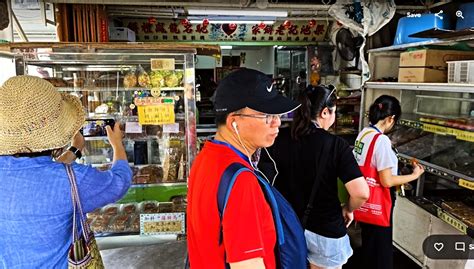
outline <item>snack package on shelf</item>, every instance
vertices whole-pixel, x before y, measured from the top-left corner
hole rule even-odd
[[[148,87],[151,85],[150,78],[150,77],[148,74],[140,64],[137,69],[138,80],[138,84],[139,86],[147,88]]]
[[[139,212],[139,205],[136,203],[129,203],[127,204],[123,204],[122,207],[122,214],[129,215],[134,214]]]
[[[130,216],[130,221],[128,229],[129,232],[140,232],[140,216],[139,214],[135,214]]]
[[[118,204],[110,204],[104,207],[103,206],[102,214],[105,215],[109,215],[111,216],[119,214],[120,210],[120,205]]]
[[[130,217],[130,215],[116,215],[110,222],[110,223],[108,227],[108,232],[126,232],[129,225]]]
[[[91,224],[91,229],[96,233],[100,233],[107,232],[108,230],[108,226],[113,215],[104,215],[106,214],[97,216]]]
[[[171,202],[160,202],[159,201],[158,206],[159,213],[169,213],[173,212],[173,203]]]
[[[140,206],[142,210],[142,213],[149,214],[155,213],[159,213],[158,203],[154,201],[143,201]]]
[[[135,69],[130,69],[125,75],[123,79],[123,84],[124,88],[131,88],[136,86],[137,84],[137,78],[136,74]]]

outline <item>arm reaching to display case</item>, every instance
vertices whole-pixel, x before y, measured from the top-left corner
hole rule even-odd
[[[424,173],[424,169],[421,165],[417,163],[413,163],[414,168],[412,173],[407,175],[392,175],[392,173],[391,168],[389,168],[379,171],[379,175],[381,184],[385,187],[389,187],[398,186],[412,181],[417,179]]]
[[[81,156],[83,149],[85,145],[85,141],[84,138],[80,132],[77,132],[75,136],[73,138],[71,142],[71,147],[67,148],[69,149],[65,151],[55,160],[58,162],[66,163],[69,164],[75,161],[80,156]]]
[[[107,135],[108,139],[113,149],[113,162],[115,162],[118,160],[127,160],[126,152],[122,142],[123,138],[123,133],[120,127],[120,123],[116,122],[114,125],[113,130],[110,126],[106,125]]]

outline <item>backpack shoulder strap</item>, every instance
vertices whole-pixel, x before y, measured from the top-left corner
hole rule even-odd
[[[222,220],[226,205],[231,191],[236,179],[238,175],[244,171],[248,171],[252,172],[250,169],[241,163],[236,162],[229,165],[224,171],[220,179],[217,195],[217,199],[219,215],[221,224],[220,225],[220,229],[219,244],[221,244],[223,239],[222,224]]]

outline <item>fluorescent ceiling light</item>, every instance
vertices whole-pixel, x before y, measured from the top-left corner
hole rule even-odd
[[[285,17],[289,14],[288,13],[287,11],[283,11],[261,10],[255,10],[233,9],[224,9],[220,10],[216,9],[194,9],[190,8],[192,9],[188,9],[188,14],[191,15],[210,15],[233,16],[266,16],[281,17]]]
[[[230,45],[222,45],[219,47],[223,50],[228,50],[232,49],[232,46]]]
[[[267,25],[271,25],[274,24],[274,21],[270,21],[252,20],[238,20],[218,19],[208,19],[210,24],[228,24],[232,23],[241,24],[258,24],[263,22],[263,23]],[[190,20],[189,22],[192,24],[201,24],[203,20]]]

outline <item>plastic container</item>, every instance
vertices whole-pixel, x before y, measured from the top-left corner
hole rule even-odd
[[[474,3],[464,3],[466,4],[461,4],[458,9],[461,13],[458,14],[463,16],[461,17],[462,16],[457,17],[456,28],[456,30],[461,30],[469,28],[474,27]]]
[[[409,35],[416,33],[434,28],[443,29],[451,29],[448,16],[443,13],[437,15],[435,14],[422,14],[417,17],[404,17],[399,20],[395,37],[394,41],[394,45],[398,45],[416,42],[419,42],[433,40],[436,38],[419,38],[409,37]]]

